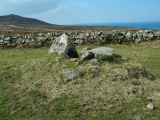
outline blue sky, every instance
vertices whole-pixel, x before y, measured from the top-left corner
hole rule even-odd
[[[0,16],[10,14],[15,14],[20,15],[26,17],[36,18],[50,23],[57,24],[74,24],[95,23],[102,23],[123,22],[133,22],[154,21],[160,21],[160,0],[1,0],[0,5]]]

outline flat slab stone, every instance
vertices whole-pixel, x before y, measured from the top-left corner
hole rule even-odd
[[[90,52],[94,53],[97,58],[101,60],[108,60],[114,57],[115,55],[115,53],[113,49],[112,48],[104,47],[98,47],[100,48],[95,48],[87,51]]]

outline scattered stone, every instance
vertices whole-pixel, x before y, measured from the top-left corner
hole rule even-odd
[[[153,110],[154,108],[153,104],[151,103],[150,102],[147,106],[148,111],[149,110]]]
[[[123,68],[121,68],[120,67],[119,72],[122,76],[128,76],[128,70]]]
[[[90,63],[92,66],[99,66],[99,62],[98,59],[92,59]]]
[[[80,72],[74,69],[68,68],[63,68],[61,73],[62,73],[63,78],[65,81],[69,81],[74,79],[80,76]]]

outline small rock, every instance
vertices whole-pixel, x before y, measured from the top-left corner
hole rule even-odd
[[[14,114],[17,112],[15,111],[12,111],[10,112],[12,116]]]
[[[151,103],[150,102],[147,106],[148,111],[149,110],[153,110],[154,108],[153,104]]]
[[[66,81],[69,81],[74,79],[78,77],[79,75],[80,77],[80,72],[74,69],[68,68],[63,68],[61,74],[63,75],[63,79]]]
[[[95,66],[99,66],[99,62],[98,59],[92,59],[90,63],[91,65]]]
[[[120,67],[119,72],[122,76],[128,76],[128,70],[126,69],[121,68]]]

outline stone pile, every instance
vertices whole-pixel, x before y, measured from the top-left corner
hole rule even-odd
[[[115,68],[107,68],[108,72],[111,72],[110,77],[113,81],[118,80],[125,80],[134,78],[139,79],[143,77],[143,78],[147,78],[151,80],[155,80],[157,78],[145,68],[140,65],[137,65],[123,59],[117,55],[116,54],[114,50],[114,49],[106,47],[90,48],[86,48],[82,49],[81,53],[79,56],[74,45],[70,38],[65,34],[64,34],[59,37],[56,40],[51,46],[49,52],[50,53],[55,52],[59,53],[60,56],[59,57],[70,59],[70,61],[75,62],[76,62],[76,66],[75,67],[83,66],[86,60],[90,60],[90,64],[86,66],[85,67],[89,70],[85,71],[86,74],[86,72],[91,75],[92,78],[98,77],[100,72],[101,68],[103,68],[102,64],[106,64],[104,63],[109,62],[116,63],[118,66],[118,62],[120,65],[117,67],[116,65]],[[82,73],[77,70],[66,66],[65,65],[61,72],[61,74],[64,80],[66,81],[75,80],[75,78],[79,77],[81,74]],[[126,35],[130,35],[130,32],[129,34]],[[71,52],[68,51],[72,50],[71,51]],[[136,84],[138,83],[133,83]]]
[[[141,42],[149,40],[155,40],[160,39],[160,31],[145,30],[135,31],[125,31],[116,30],[112,31],[106,32],[99,31],[85,32],[68,32],[66,33],[72,40],[74,44],[97,44],[101,45],[106,44],[111,44],[109,43],[115,44],[132,43],[132,44]],[[41,33],[37,34],[35,33],[23,35],[14,35],[16,36],[10,35],[0,35],[0,46],[3,47],[39,47],[50,46],[54,40],[55,42],[56,40],[59,36],[63,34],[63,32],[54,32],[52,33]]]

